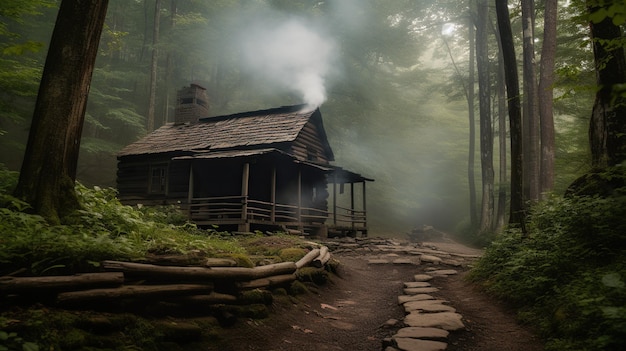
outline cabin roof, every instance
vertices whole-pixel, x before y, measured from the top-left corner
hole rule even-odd
[[[243,148],[256,148],[294,141],[304,127],[315,115],[319,116],[314,122],[319,124],[323,140],[321,140],[332,159],[332,153],[324,132],[319,109],[306,109],[306,105],[295,105],[263,110],[253,111],[221,116],[202,118],[197,123],[185,124],[168,123],[138,141],[127,146],[118,153],[117,157],[174,152],[191,152],[226,149]]]

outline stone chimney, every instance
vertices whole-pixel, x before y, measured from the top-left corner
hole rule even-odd
[[[174,115],[174,123],[176,124],[197,123],[200,118],[208,117],[209,109],[208,99],[205,88],[197,84],[192,83],[189,87],[185,87],[178,91],[177,96],[177,103]]]

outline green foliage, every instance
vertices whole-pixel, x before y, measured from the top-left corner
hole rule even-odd
[[[488,249],[471,273],[472,279],[481,282],[488,291],[518,307],[521,319],[538,327],[548,340],[547,350],[618,350],[626,335],[626,250],[626,188],[619,188],[609,197],[589,196],[555,197],[539,204],[533,208],[529,218],[528,236],[524,237],[518,230],[510,230],[501,235]]]

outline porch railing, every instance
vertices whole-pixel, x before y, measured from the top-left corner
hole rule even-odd
[[[270,224],[308,224],[317,223],[321,224],[325,223],[328,217],[328,212],[320,209],[308,207],[299,207],[295,205],[282,204],[250,199],[243,196],[225,196],[219,197],[192,198],[188,208],[190,219],[197,222],[236,223],[244,221],[263,222]]]

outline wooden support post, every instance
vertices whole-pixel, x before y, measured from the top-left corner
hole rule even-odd
[[[193,198],[194,188],[193,166],[193,161],[190,161],[189,174],[189,178],[187,202],[187,207],[188,217],[191,221],[192,214],[191,207]]]
[[[336,177],[334,173],[332,177],[333,179],[333,223],[336,227],[337,223],[337,188]]]
[[[272,169],[271,184],[271,212],[270,217],[271,223],[275,223],[276,221],[276,190],[277,174],[276,165],[273,165]]]
[[[364,229],[362,233],[362,237],[367,237],[367,215],[366,196],[366,181],[363,181],[362,190],[362,194],[363,200],[362,198],[363,204],[363,223]]]
[[[302,222],[302,175],[301,170],[302,169],[298,168],[298,177],[297,188],[298,186],[297,192],[298,196],[297,197],[298,206],[297,211],[297,217],[299,225],[299,229],[302,233],[303,229]]]
[[[241,194],[242,198],[241,219],[242,222],[239,224],[238,229],[241,232],[250,232],[250,226],[248,220],[248,203],[249,185],[250,165],[247,161],[243,166],[242,183]]]
[[[352,228],[354,231],[355,225],[355,205],[354,188],[354,184],[352,181],[350,184],[351,208],[351,216]],[[356,237],[356,232],[355,235]]]

